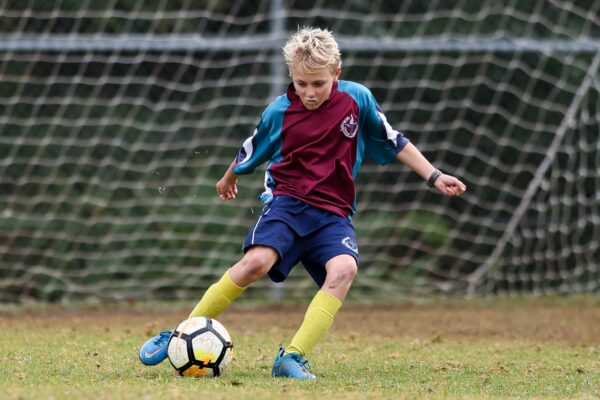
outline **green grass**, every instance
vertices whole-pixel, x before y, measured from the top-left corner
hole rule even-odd
[[[270,367],[283,333],[276,325],[227,323],[235,342],[235,361],[223,377],[215,379],[195,379],[178,377],[168,362],[155,367],[142,367],[137,358],[138,347],[156,327],[150,316],[136,315],[115,317],[107,313],[89,315],[80,311],[53,316],[53,311],[17,317],[15,312],[0,318],[0,399],[25,399],[255,399],[427,399],[448,398],[453,399],[516,398],[556,399],[560,398],[591,399],[600,397],[600,344],[568,344],[557,342],[539,343],[518,339],[461,336],[447,338],[442,335],[432,335],[428,337],[372,335],[373,327],[362,330],[360,325],[349,331],[330,334],[315,350],[310,359],[313,370],[319,377],[314,383],[270,378]],[[171,316],[159,316],[170,321]]]

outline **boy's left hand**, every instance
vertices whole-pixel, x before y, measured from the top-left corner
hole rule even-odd
[[[445,195],[450,196],[458,196],[462,194],[466,191],[466,185],[456,178],[450,175],[442,174],[435,180],[434,187],[440,192]]]

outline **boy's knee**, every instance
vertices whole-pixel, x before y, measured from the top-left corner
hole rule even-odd
[[[253,279],[259,279],[265,275],[275,263],[278,258],[277,252],[271,248],[265,247],[254,247],[247,252],[240,262],[244,274]]]
[[[357,264],[354,258],[350,256],[345,256],[334,259],[328,271],[328,274],[332,274],[335,279],[348,282],[352,282],[357,274]]]

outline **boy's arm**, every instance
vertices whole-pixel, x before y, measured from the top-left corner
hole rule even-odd
[[[244,175],[252,173],[257,167],[269,159],[275,150],[275,144],[270,137],[279,135],[280,125],[273,124],[273,119],[279,120],[278,116],[283,115],[281,111],[277,109],[277,105],[273,103],[263,113],[259,122],[252,135],[245,140],[236,157],[230,165],[223,176],[216,184],[216,190],[219,197],[223,200],[232,200],[236,198],[238,192],[237,183],[240,175]]]
[[[238,192],[237,183],[239,176],[234,173],[233,169],[236,164],[236,160],[234,160],[229,167],[222,178],[217,182],[216,187],[217,193],[219,197],[223,200],[230,200],[235,199]]]
[[[458,196],[465,192],[466,188],[465,184],[453,176],[441,173],[434,167],[412,143],[407,143],[401,151],[397,153],[396,158],[401,162],[409,167],[429,183],[432,183],[437,190],[447,196]]]

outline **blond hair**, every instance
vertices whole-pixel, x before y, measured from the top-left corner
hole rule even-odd
[[[331,31],[310,27],[302,27],[298,32],[291,36],[283,48],[283,53],[291,76],[293,67],[300,65],[303,70],[312,71],[327,67],[333,72],[341,65],[341,54],[337,43],[333,36]]]

